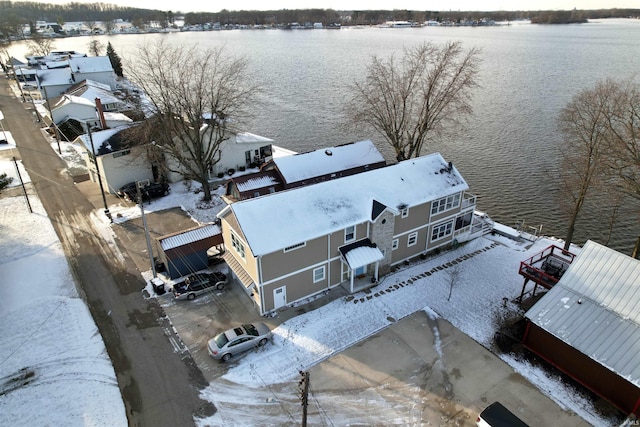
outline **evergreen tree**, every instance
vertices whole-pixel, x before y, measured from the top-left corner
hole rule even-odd
[[[109,58],[114,71],[117,76],[123,77],[123,71],[122,64],[121,60],[119,56],[115,51],[110,42],[108,42],[106,53]]]
[[[13,178],[12,177],[8,177],[6,173],[2,173],[4,174],[0,174],[0,192],[10,184],[13,180]]]

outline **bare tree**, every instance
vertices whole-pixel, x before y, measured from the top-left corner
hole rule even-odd
[[[428,42],[412,48],[405,48],[401,59],[393,55],[386,60],[373,56],[365,80],[352,85],[352,96],[346,111],[348,123],[364,130],[372,130],[383,136],[394,149],[398,161],[420,156],[424,145],[435,138],[453,134],[472,111],[471,102],[472,89],[477,86],[477,77],[480,60],[480,50],[473,48],[465,52],[460,42],[449,42],[441,46]]]
[[[27,44],[28,50],[31,55],[44,56],[48,55],[51,51],[55,49],[54,41],[51,37],[46,37],[36,31],[32,33],[32,37]]]
[[[640,200],[640,85],[632,80],[625,81],[608,81],[614,96],[612,106],[608,111],[606,124],[609,131],[608,143],[607,164],[613,177],[617,179],[623,192],[628,195]]]
[[[89,52],[93,54],[95,56],[100,56],[105,47],[103,43],[102,43],[98,40],[94,38],[93,38],[89,41],[88,46]]]
[[[569,221],[564,248],[568,250],[572,241],[577,220],[588,194],[598,185],[603,176],[602,156],[606,149],[608,136],[607,119],[615,94],[615,88],[613,82],[607,81],[598,83],[595,88],[582,90],[562,109],[558,119],[559,126],[564,138],[564,143],[560,151],[562,158],[560,174],[561,182],[561,205],[569,213]]]
[[[248,117],[248,106],[255,106],[254,97],[260,90],[248,74],[248,63],[246,59],[229,56],[222,47],[204,50],[197,46],[173,46],[164,40],[152,45],[146,44],[138,47],[137,60],[127,68],[131,80],[143,89],[151,105],[153,119],[146,121],[150,126],[150,134],[156,148],[169,157],[166,166],[169,170],[201,183],[205,201],[211,200],[211,191],[208,179],[210,170],[220,159],[221,144],[228,139],[233,130],[231,125],[237,126]]]
[[[449,277],[449,292],[448,296],[447,301],[450,301],[452,294],[452,293],[454,286],[459,280],[461,273],[462,273],[460,264],[454,264],[448,271]]]

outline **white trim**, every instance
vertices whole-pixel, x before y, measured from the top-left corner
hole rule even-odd
[[[272,279],[266,282],[262,283],[261,282],[261,286],[265,286],[271,284],[280,280],[285,279],[294,275],[311,270],[327,263],[327,259],[322,261],[315,264],[286,274]]]
[[[312,270],[312,273],[313,283],[317,283],[326,280],[326,265],[322,265],[322,266],[316,268]],[[322,273],[322,277],[320,278],[316,278],[316,271],[320,271],[321,269]]]
[[[346,244],[352,242],[356,240],[357,226],[358,225],[350,225],[352,226],[347,226],[344,230],[344,243]],[[347,239],[347,231],[349,228],[353,228],[353,236],[351,239]]]
[[[399,247],[399,238],[396,238],[392,240],[392,251],[394,251],[398,249]]]
[[[430,243],[432,242],[441,240],[453,235],[455,230],[454,231],[455,223],[455,219],[451,219],[446,221],[440,222],[432,227],[430,232],[429,239]],[[447,227],[451,227],[448,233],[442,236],[434,238],[434,232],[442,228],[445,228],[445,233]]]

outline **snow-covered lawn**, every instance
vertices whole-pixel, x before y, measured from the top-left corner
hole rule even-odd
[[[113,370],[96,327],[84,303],[78,297],[61,247],[41,205],[34,196],[30,199],[36,213],[29,215],[23,197],[0,198],[0,261],[0,370],[0,425],[15,425],[17,420],[30,420],[30,425],[125,425],[127,421]],[[456,249],[408,266],[385,277],[371,294],[359,293],[348,299],[341,299],[287,321],[274,330],[274,343],[262,351],[248,354],[240,363],[230,368],[222,380],[228,384],[236,384],[246,389],[239,398],[275,384],[289,382],[297,376],[299,370],[305,370],[414,312],[422,310],[445,319],[489,349],[496,328],[495,319],[505,297],[511,300],[519,294],[522,280],[518,273],[518,263],[557,241],[547,238],[538,240],[530,249],[505,237],[492,236],[478,239]],[[527,363],[509,355],[500,355],[506,362],[564,408],[572,410],[594,425],[611,424],[593,413],[588,402],[578,397],[558,379]],[[201,207],[200,197],[181,183],[173,184],[171,194],[145,207],[156,211],[180,205],[199,223],[211,222],[224,204],[220,201]],[[200,425],[224,425],[224,397],[214,383],[201,394],[219,408],[219,412],[206,420],[197,420]],[[117,223],[140,215],[139,206],[109,206]],[[116,244],[110,226],[101,210],[96,210],[94,221],[109,244]],[[0,171],[15,176],[13,162],[0,161]],[[510,302],[507,309],[516,310]]]

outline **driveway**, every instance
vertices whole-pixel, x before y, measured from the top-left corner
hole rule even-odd
[[[435,425],[474,426],[478,412],[493,401],[500,401],[533,427],[553,425],[574,426],[589,426],[581,418],[562,409],[498,357],[441,318],[432,318],[423,310],[399,321],[365,340],[310,368],[310,389],[312,397],[308,413],[309,425],[380,425],[396,419],[400,425]],[[252,388],[228,382],[224,377],[230,368],[243,363],[243,356],[235,358],[228,365],[214,360],[206,353],[206,341],[217,333],[239,323],[262,321],[274,329],[291,318],[347,295],[346,291],[336,288],[327,295],[309,304],[281,311],[275,317],[261,317],[251,300],[236,282],[226,290],[210,292],[191,301],[175,301],[170,293],[158,297],[158,301],[180,337],[179,351],[190,354],[210,385],[208,389],[218,411],[214,419],[222,425],[244,425],[261,424],[268,416],[271,425],[299,423],[301,415],[297,379],[278,384]],[[148,216],[149,228],[158,227],[158,236],[175,230],[170,229],[177,221],[175,215],[187,217],[182,211],[172,209],[171,213],[153,213]],[[148,259],[143,255],[147,245],[143,241],[126,246],[130,249],[138,247],[141,271],[149,270]],[[124,233],[137,228],[135,224],[117,229],[120,239],[127,238]]]

